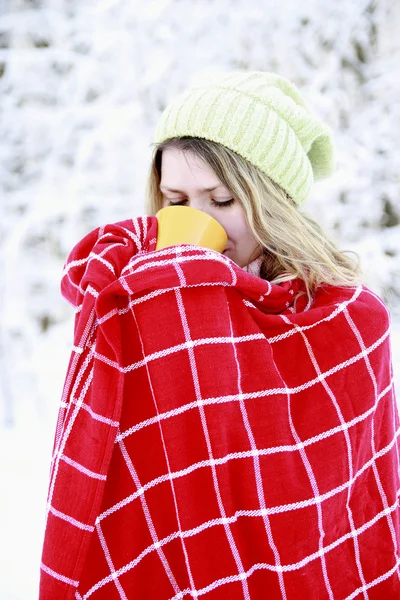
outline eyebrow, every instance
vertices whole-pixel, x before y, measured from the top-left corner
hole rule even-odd
[[[224,187],[222,184],[217,184],[219,185],[209,188],[201,188],[197,191],[204,193],[205,192],[210,192],[216,190],[216,189]],[[163,190],[176,193],[180,193],[183,191],[171,188],[167,186],[161,186],[160,184],[160,189]]]

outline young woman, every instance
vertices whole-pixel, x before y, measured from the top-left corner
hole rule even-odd
[[[40,598],[130,598],[291,599],[398,598],[400,593],[399,425],[390,360],[388,312],[379,298],[361,284],[358,268],[299,207],[305,201],[315,178],[328,175],[332,168],[332,144],[329,129],[310,113],[294,85],[278,75],[258,72],[230,74],[216,82],[193,88],[166,108],[158,128],[148,187],[148,216],[98,228],[76,246],[68,260],[62,285],[65,297],[77,307],[74,348],[64,390],[54,450],[43,555]],[[173,205],[190,206],[210,214],[224,227],[229,240],[222,254],[186,244],[155,251],[158,209]]]
[[[223,253],[241,267],[252,266],[256,274],[272,282],[277,283],[298,277],[303,280],[311,296],[318,285],[325,282],[334,285],[352,285],[361,279],[356,261],[337,249],[335,245],[314,221],[299,211],[295,201],[275,182],[245,159],[218,143],[196,137],[176,137],[157,145],[149,181],[148,212],[155,215],[161,208],[168,206],[191,206],[205,212],[217,220],[224,228],[228,235],[228,244]]]

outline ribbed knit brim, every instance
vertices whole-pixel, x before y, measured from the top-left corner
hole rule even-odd
[[[331,131],[320,120],[309,111],[296,87],[286,79],[273,73],[253,72],[249,73],[234,73],[223,77],[218,81],[191,88],[167,107],[161,117],[156,134],[156,144],[171,138],[187,136],[203,138],[219,143],[240,155],[266,174],[289,194],[297,204],[301,204],[308,196],[314,180],[329,176],[333,169],[333,149]]]

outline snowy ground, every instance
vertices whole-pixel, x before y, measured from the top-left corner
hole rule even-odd
[[[58,281],[66,254],[83,234],[100,224],[142,214],[143,192],[155,126],[166,103],[192,82],[217,72],[231,70],[262,70],[278,72],[299,84],[309,102],[334,131],[337,160],[335,176],[320,184],[309,204],[312,213],[326,230],[334,233],[340,247],[356,251],[368,276],[365,283],[390,303],[395,320],[393,343],[396,383],[400,395],[400,211],[398,134],[400,121],[400,82],[398,71],[400,52],[400,3],[389,0],[311,0],[307,3],[283,0],[277,12],[275,0],[206,0],[185,2],[181,0],[151,0],[142,3],[115,0],[0,0],[0,493],[0,600],[35,600],[37,591],[49,465],[59,398],[68,359],[72,325],[66,304],[59,298]],[[3,423],[14,420],[14,428],[3,428]]]
[[[24,405],[24,414],[16,414],[18,426],[9,430],[2,430],[0,438],[0,529],[1,533],[0,552],[0,600],[34,600],[37,596],[40,556],[44,522],[44,514],[47,489],[49,460],[51,452],[57,409],[57,398],[45,418],[40,417]],[[397,394],[400,399],[400,321],[394,327],[392,338]],[[63,355],[60,365],[66,359]]]
[[[16,428],[9,430],[2,430],[0,440],[0,529],[1,533],[0,552],[0,600],[34,600],[37,596],[40,556],[43,532],[49,459],[51,452],[53,423],[45,424],[33,415],[26,415],[26,421]]]

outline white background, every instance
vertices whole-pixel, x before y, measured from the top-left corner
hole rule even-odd
[[[144,189],[155,127],[162,110],[173,97],[193,82],[225,70],[274,70],[298,83],[310,105],[334,131],[338,167],[330,179],[317,185],[305,209],[316,217],[344,249],[352,249],[360,255],[367,284],[384,298],[392,313],[395,374],[398,380],[400,368],[400,156],[398,145],[400,130],[400,3],[381,0],[307,0],[265,0],[0,0],[0,600],[28,600],[36,598],[49,464],[56,415],[71,344],[73,323],[72,309],[60,298],[59,285],[62,266],[71,247],[86,233],[97,225],[143,214]]]

